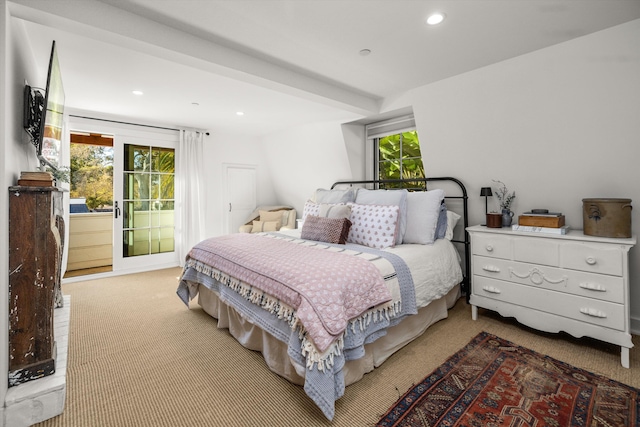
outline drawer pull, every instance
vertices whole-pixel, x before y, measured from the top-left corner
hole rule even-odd
[[[606,292],[606,288],[599,284],[587,283],[580,283],[579,286],[584,289],[591,290],[591,291]]]
[[[493,247],[494,246],[488,245],[487,244],[485,248],[487,252],[493,252]]]
[[[596,260],[594,257],[587,257],[586,259],[586,263],[589,265],[595,265],[597,261]]]
[[[484,286],[482,289],[487,292],[496,294],[500,294],[501,292],[499,289],[492,286]]]
[[[587,315],[594,317],[602,318],[606,318],[607,317],[606,313],[603,312],[599,310],[591,308],[580,308],[580,312]]]
[[[500,268],[496,266],[490,265],[486,265],[481,268],[484,270],[484,271],[498,273],[500,272]]]

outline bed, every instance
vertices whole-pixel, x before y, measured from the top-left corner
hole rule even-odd
[[[195,298],[204,311],[218,320],[217,328],[226,328],[243,346],[262,353],[270,369],[295,384],[299,384],[329,420],[333,419],[335,402],[344,394],[345,388],[382,364],[388,357],[419,336],[432,324],[447,317],[447,312],[468,289],[469,240],[467,232],[467,198],[465,186],[457,178],[421,178],[412,182],[418,191],[386,189],[404,182],[398,180],[337,182],[327,190],[319,189],[305,204],[299,228],[292,230],[280,230],[275,223],[273,232],[241,233],[208,239],[194,246],[187,256],[177,292],[186,305]]]

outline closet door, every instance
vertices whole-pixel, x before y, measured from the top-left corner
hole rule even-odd
[[[225,234],[233,233],[237,233],[240,226],[246,222],[247,218],[256,207],[256,185],[257,167],[253,165],[223,164],[223,176],[225,200],[223,204],[224,214]]]

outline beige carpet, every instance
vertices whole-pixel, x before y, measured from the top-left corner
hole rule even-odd
[[[371,426],[412,384],[416,383],[483,330],[550,356],[636,387],[640,387],[640,351],[637,347],[631,350],[631,370],[620,367],[619,347],[588,339],[577,340],[569,336],[539,333],[481,309],[478,321],[471,321],[471,308],[460,299],[447,319],[434,324],[423,336],[400,351],[378,369],[347,389],[344,397],[336,403],[336,416],[331,424],[306,396],[302,388],[291,384],[268,370],[260,354],[244,349],[227,332],[216,328],[216,322],[194,304],[188,310],[175,294],[180,269],[158,271],[63,285],[63,292],[71,296],[71,319],[66,402],[63,414],[37,425],[42,427],[65,426],[150,426]]]

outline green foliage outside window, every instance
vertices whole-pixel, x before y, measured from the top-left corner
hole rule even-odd
[[[401,179],[424,178],[424,170],[417,131],[409,131],[401,133],[387,136],[378,140],[379,160],[378,167],[379,175],[379,179]],[[386,187],[400,187],[400,184],[391,184]],[[416,187],[425,186],[422,184],[410,187]]]
[[[81,144],[71,144],[70,151],[70,198],[86,197],[86,206],[91,210],[113,205],[113,148],[109,147]]]
[[[134,201],[134,211],[157,210],[173,210],[175,162],[175,154],[173,149],[131,145],[126,145],[124,157],[125,178],[124,189],[125,199]]]

